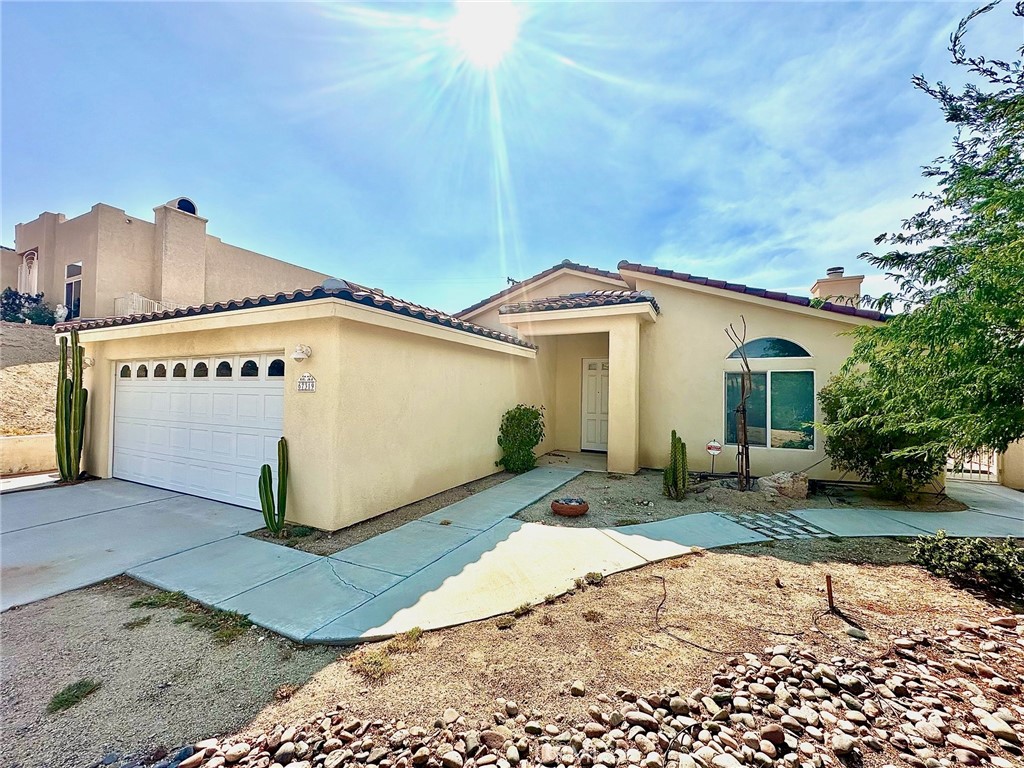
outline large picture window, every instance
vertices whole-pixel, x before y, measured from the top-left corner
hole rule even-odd
[[[771,371],[751,374],[752,391],[747,401],[748,442],[752,446],[809,450],[814,448],[814,431],[811,423],[814,418],[814,375],[812,371]],[[726,398],[726,443],[737,444],[737,427],[735,410],[740,401],[741,373],[726,372],[725,376]]]

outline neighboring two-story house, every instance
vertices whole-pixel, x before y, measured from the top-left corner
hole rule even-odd
[[[135,315],[312,287],[322,282],[327,275],[228,244],[207,233],[207,220],[199,216],[195,203],[187,198],[177,198],[155,208],[152,223],[105,204],[95,204],[89,212],[68,220],[64,214],[45,212],[33,221],[15,225],[15,250],[5,248],[0,255],[0,287],[12,287],[24,293],[43,294],[48,305],[68,307],[68,319]]]

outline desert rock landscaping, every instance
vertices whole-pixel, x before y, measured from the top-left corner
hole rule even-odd
[[[1022,753],[1024,707],[1019,696],[1024,675],[1024,616],[999,615],[984,621],[954,620],[948,628],[916,628],[887,635],[881,655],[867,648],[824,658],[799,640],[727,657],[700,686],[689,691],[667,686],[645,696],[626,689],[590,697],[585,717],[548,714],[504,698],[496,699],[490,719],[468,717],[455,707],[445,708],[431,724],[411,724],[405,721],[359,718],[346,705],[329,708],[300,723],[282,724],[244,736],[204,740],[179,752],[179,768],[221,768],[226,765],[342,768],[346,766],[453,768],[535,766],[639,766],[643,768],[739,768],[744,765],[813,768],[841,763],[851,765],[901,762],[916,768],[934,768],[956,764],[1013,768]],[[586,685],[578,679],[568,686],[571,697],[587,697]]]

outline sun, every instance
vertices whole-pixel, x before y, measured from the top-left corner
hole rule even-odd
[[[480,69],[492,69],[497,67],[514,46],[518,37],[521,18],[519,8],[510,0],[455,0],[455,12],[448,25],[448,35],[451,43],[465,62]]]

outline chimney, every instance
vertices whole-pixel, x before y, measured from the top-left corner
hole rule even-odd
[[[816,299],[829,301],[833,303],[854,306],[858,307],[864,275],[845,275],[845,269],[841,265],[827,268],[825,277],[818,279],[810,289],[811,296]]]

